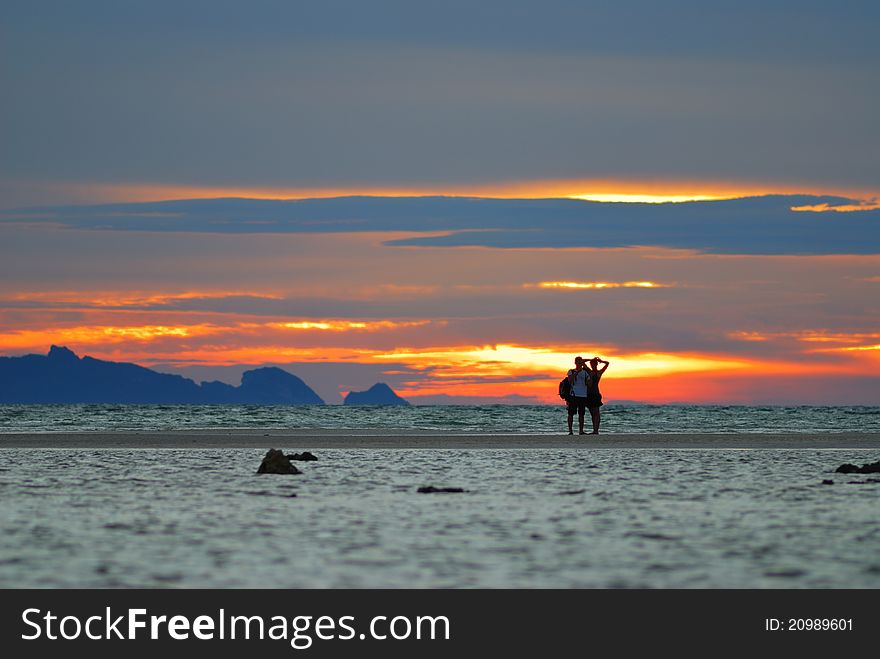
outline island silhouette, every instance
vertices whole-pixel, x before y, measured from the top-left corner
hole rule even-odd
[[[52,345],[47,355],[32,354],[19,357],[0,357],[0,403],[23,403],[36,404],[69,403],[168,404],[245,404],[322,405],[326,403],[302,379],[280,368],[264,367],[243,372],[240,386],[234,386],[218,381],[205,381],[200,384],[179,375],[161,373],[135,364],[100,360],[87,356],[80,358],[69,348]]]
[[[391,405],[404,406],[411,405],[408,401],[399,396],[385,383],[377,383],[365,391],[351,391],[344,397],[343,405]]]

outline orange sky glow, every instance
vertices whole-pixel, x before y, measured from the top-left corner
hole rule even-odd
[[[571,363],[574,354],[600,355],[611,361],[613,367],[602,389],[615,398],[659,403],[681,400],[713,403],[719,396],[732,395],[724,387],[759,373],[813,379],[869,373],[880,367],[880,344],[850,345],[854,341],[876,341],[876,334],[826,336],[827,340],[841,343],[825,350],[846,353],[845,358],[832,363],[795,359],[768,360],[709,353],[673,352],[633,352],[613,345],[593,346],[587,354],[582,346],[488,345],[431,346],[385,350],[321,344],[317,336],[328,331],[343,332],[385,331],[402,326],[419,326],[425,323],[323,321],[242,323],[233,326],[211,325],[82,326],[13,331],[0,336],[0,353],[44,352],[49,344],[67,345],[81,355],[116,361],[130,361],[148,366],[156,363],[209,366],[290,362],[305,363],[341,362],[385,366],[391,374],[402,365],[417,379],[407,378],[397,388],[399,395],[414,397],[434,395],[499,397],[516,395],[547,403],[556,403],[555,384]],[[293,345],[282,336],[292,330],[307,337]],[[795,336],[799,341],[810,342],[811,335]]]
[[[880,263],[875,255],[782,255],[700,254],[690,250],[642,247],[603,249],[394,248],[384,242],[411,234],[218,235],[191,239],[196,251],[171,250],[180,237],[130,232],[105,238],[113,249],[89,260],[76,250],[96,238],[93,233],[65,231],[58,240],[66,245],[80,234],[68,268],[56,277],[0,284],[7,307],[0,304],[0,354],[45,353],[53,343],[96,358],[179,368],[269,364],[348,363],[367,365],[395,377],[395,388],[404,398],[437,395],[496,398],[513,395],[554,404],[556,384],[576,354],[599,355],[613,362],[603,389],[613,398],[651,402],[737,400],[750,386],[749,377],[793,378],[794,386],[810,392],[814,378],[874,376],[880,366],[880,333],[871,330],[872,315],[850,312],[850,325],[837,325],[834,306],[856,310],[880,279]],[[66,192],[80,201],[98,202],[229,196],[293,198],[357,194],[388,195],[447,194],[504,197],[572,197],[619,201],[674,201],[804,191],[803,186],[677,181],[570,180],[427,188],[267,189],[151,185],[72,185]],[[870,191],[818,188],[809,190],[866,199],[864,203],[835,208],[854,212],[878,206]],[[590,320],[583,345],[570,341],[581,332],[545,333],[581,314]],[[633,324],[649,327],[637,340],[625,334]],[[681,336],[689,332],[700,339],[691,345]],[[797,207],[806,212],[829,208]]]

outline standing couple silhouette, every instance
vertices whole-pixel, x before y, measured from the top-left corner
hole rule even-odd
[[[599,434],[600,418],[600,408],[603,404],[599,384],[602,375],[609,366],[609,362],[598,357],[593,357],[588,363],[580,356],[576,356],[575,361],[575,368],[568,371],[568,376],[570,387],[570,395],[567,400],[568,422],[568,434],[573,434],[573,422],[574,414],[578,413],[579,429],[579,435],[587,434],[584,430],[585,411],[589,409],[593,428],[591,434]],[[601,369],[598,364],[602,364]]]

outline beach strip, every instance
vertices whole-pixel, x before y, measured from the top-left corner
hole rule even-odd
[[[460,450],[483,449],[820,449],[880,449],[880,433],[788,433],[782,434],[740,433],[711,434],[705,433],[605,434],[595,435],[537,434],[490,434],[423,431],[345,430],[226,429],[220,430],[109,432],[0,433],[0,448],[121,449],[151,448],[188,449],[260,448],[309,449],[333,448],[338,449],[449,449]]]

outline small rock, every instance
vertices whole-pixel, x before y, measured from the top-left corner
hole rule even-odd
[[[823,480],[822,483],[824,485],[833,485],[835,481],[826,479],[827,480]]]
[[[286,456],[289,460],[306,461],[316,461],[319,459],[309,451],[305,451],[301,453],[296,453]]]
[[[284,454],[282,450],[274,449],[269,449],[262,461],[258,469],[257,474],[302,474],[295,466],[290,463],[290,459]]]
[[[427,486],[423,487],[419,487],[417,491],[419,493],[461,493],[465,491],[463,488],[448,487],[438,488],[431,486]]]
[[[877,462],[865,464],[860,467],[853,464],[847,463],[840,466],[835,470],[838,473],[880,473],[880,461]]]

